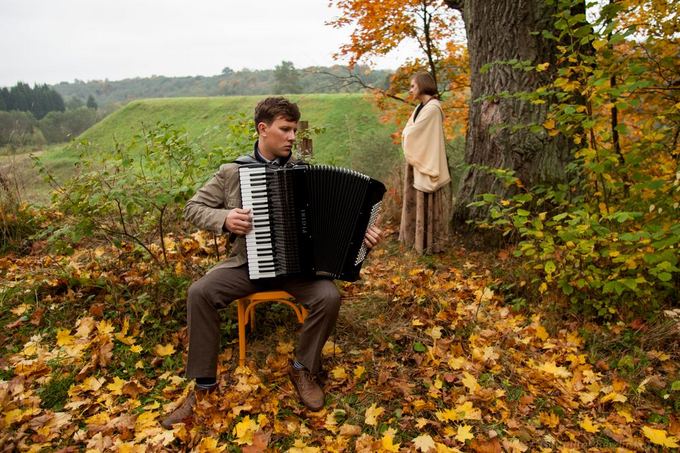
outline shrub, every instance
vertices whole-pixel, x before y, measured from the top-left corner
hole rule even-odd
[[[140,247],[154,260],[167,265],[166,236],[172,227],[181,224],[181,214],[185,203],[195,191],[220,164],[232,160],[251,146],[250,122],[242,116],[231,120],[225,140],[226,146],[206,151],[190,140],[185,132],[168,124],[160,123],[151,129],[143,131],[126,145],[117,145],[111,156],[98,159],[86,143],[79,144],[81,152],[78,174],[56,192],[54,201],[57,208],[69,216],[66,226],[55,233],[54,240],[65,239],[77,241],[84,237],[96,237],[108,240],[117,245],[123,242],[132,243]],[[161,256],[157,256],[150,245],[159,240]]]
[[[53,111],[48,114],[38,122],[38,126],[48,143],[57,143],[66,142],[73,139],[97,122],[97,114],[96,110],[91,108],[82,107],[77,109],[62,112],[58,111]]]

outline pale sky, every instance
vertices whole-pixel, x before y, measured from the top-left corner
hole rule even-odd
[[[62,81],[119,79],[157,75],[171,76],[216,75],[227,65],[233,69],[272,69],[283,60],[292,61],[297,68],[338,63],[331,56],[349,39],[350,29],[338,30],[324,24],[338,16],[339,11],[330,8],[327,0],[255,0],[247,1],[225,0],[0,0],[0,86],[11,86],[17,82],[54,84]],[[398,49],[387,57],[375,61],[373,68],[396,68],[407,58],[417,55],[415,44]]]

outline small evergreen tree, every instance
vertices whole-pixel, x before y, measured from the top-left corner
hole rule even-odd
[[[86,102],[86,106],[91,109],[97,110],[98,108],[98,106],[93,96],[91,95],[89,95]]]

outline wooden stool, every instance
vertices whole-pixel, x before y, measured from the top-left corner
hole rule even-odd
[[[255,310],[256,306],[262,303],[273,302],[285,304],[289,306],[295,313],[299,322],[302,324],[307,316],[308,312],[304,307],[295,303],[293,296],[284,291],[268,291],[254,293],[237,300],[239,340],[239,366],[245,366],[246,346],[246,327],[250,322],[252,331],[255,327]]]

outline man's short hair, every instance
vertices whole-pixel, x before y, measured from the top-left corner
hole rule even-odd
[[[297,104],[293,103],[282,97],[268,97],[257,104],[254,114],[255,128],[261,122],[263,122],[269,126],[279,116],[289,121],[297,122],[300,118],[300,112]]]

